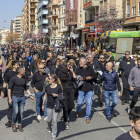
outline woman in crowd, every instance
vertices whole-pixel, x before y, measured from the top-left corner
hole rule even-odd
[[[133,55],[133,59],[136,65],[137,65],[138,56],[139,55],[135,54]]]
[[[75,62],[74,59],[70,59],[69,62],[72,67],[75,73],[77,67]]]
[[[58,68],[59,70],[61,59],[57,58],[56,57],[55,62],[56,65],[51,67],[50,74],[56,74],[56,69]]]
[[[64,120],[66,127],[66,129],[69,129],[69,116],[71,111],[74,107],[74,94],[75,92],[73,86],[73,82],[77,80],[76,78],[77,78],[75,73],[74,72],[72,67],[69,62],[67,62],[65,61],[61,66],[61,68],[59,72],[58,76],[61,81],[63,88],[63,95],[65,96],[66,106],[64,106],[63,110],[63,114]]]
[[[56,112],[55,109],[55,99],[58,98],[59,93],[60,94],[62,94],[62,88],[60,80],[57,78],[56,74],[53,74],[49,76],[49,84],[51,85],[46,86],[45,93],[42,106],[42,110],[44,111],[44,105],[47,97],[47,113],[48,119],[47,117],[48,127],[48,132],[51,133],[52,131],[52,139],[55,140],[56,140],[57,132],[57,119],[59,112]],[[52,125],[52,130],[51,128]],[[52,123],[53,121],[53,125]]]
[[[80,58],[79,59],[80,55],[77,51],[75,54],[75,61],[77,68],[79,68],[79,64]]]
[[[13,55],[10,54],[6,64],[6,67],[10,61],[13,60]]]

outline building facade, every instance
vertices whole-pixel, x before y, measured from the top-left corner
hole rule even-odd
[[[38,22],[39,20],[38,24],[38,28],[43,28],[43,32],[46,33],[48,33],[48,17],[47,19],[48,10],[47,5],[48,7],[48,0],[40,0],[40,4],[38,6],[39,13],[38,14]]]
[[[10,29],[0,29],[0,44],[7,44],[6,39],[6,38],[10,33]]]
[[[38,9],[39,1],[37,0],[25,0],[25,6],[23,8],[24,25],[24,33],[27,34],[31,33],[33,30],[36,34],[37,33],[38,27],[38,19],[37,21],[38,15]]]
[[[49,33],[48,35],[50,39],[50,43],[51,45],[60,43],[61,39],[61,35],[62,34],[58,33],[58,4],[59,0],[48,0],[48,7],[47,5],[48,9],[48,16],[47,14],[48,20],[48,33]]]
[[[61,43],[66,44],[67,42],[67,37],[68,27],[66,25],[66,17],[65,19],[66,15],[65,10],[66,12],[66,7],[65,0],[59,0],[58,7],[58,12],[59,10],[58,15],[58,33],[60,33],[61,37]]]
[[[125,12],[124,19],[125,17],[124,28],[126,30],[139,30],[140,28],[139,24],[140,26],[140,0],[124,0],[124,14]]]

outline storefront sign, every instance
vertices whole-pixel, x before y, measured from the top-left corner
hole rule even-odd
[[[132,46],[133,42],[133,38],[118,38],[117,40],[117,44],[116,53],[120,53],[123,54],[127,51],[130,51],[130,55],[132,52],[132,48],[133,44]]]
[[[90,33],[95,33],[95,27],[94,26],[90,26]]]

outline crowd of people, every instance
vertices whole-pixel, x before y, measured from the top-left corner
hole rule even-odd
[[[25,104],[25,95],[24,91],[26,91],[33,102],[34,98],[29,89],[29,82],[34,91],[36,102],[36,115],[39,122],[44,114],[44,121],[47,121],[48,125],[48,132],[52,133],[52,139],[56,140],[57,132],[57,119],[59,112],[63,111],[63,117],[66,129],[69,129],[70,118],[70,114],[76,103],[76,108],[75,117],[79,117],[82,106],[85,100],[86,106],[86,113],[85,115],[86,123],[90,123],[91,117],[91,112],[94,111],[94,94],[97,94],[98,98],[99,106],[103,108],[105,100],[106,118],[109,123],[113,117],[113,113],[114,109],[118,102],[118,98],[121,97],[122,105],[128,104],[128,113],[130,116],[131,125],[136,122],[138,117],[140,118],[140,113],[139,115],[140,109],[135,107],[135,105],[138,100],[138,95],[140,92],[140,76],[138,76],[140,71],[140,60],[136,54],[131,59],[129,50],[125,52],[125,57],[121,61],[118,70],[116,70],[115,60],[110,50],[107,54],[105,49],[99,52],[98,50],[91,51],[87,54],[84,55],[83,50],[75,50],[67,48],[65,52],[62,45],[57,52],[54,52],[54,48],[47,45],[34,46],[33,44],[27,44],[25,45],[4,45],[1,47],[2,53],[6,61],[6,69],[4,70],[3,62],[0,56],[0,75],[1,97],[8,97],[8,108],[7,115],[8,121],[5,125],[12,128],[12,132],[17,132],[16,122],[18,122],[18,128],[20,132],[23,132],[22,122],[23,116],[23,112]],[[123,84],[122,96],[121,94],[120,76]],[[118,140],[124,139],[128,133],[116,139]],[[132,97],[130,100],[130,93],[134,95]],[[112,106],[109,105],[112,100]],[[131,133],[128,134],[132,137]]]

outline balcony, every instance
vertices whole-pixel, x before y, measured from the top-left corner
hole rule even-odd
[[[46,5],[47,6],[48,5],[48,1],[42,1],[38,6],[38,8],[39,10],[42,6]]]
[[[30,9],[34,9],[36,7],[32,6],[31,5]]]
[[[85,24],[87,24],[95,22],[93,19],[91,20],[85,21]]]
[[[48,3],[48,7],[54,6],[59,4],[58,3],[51,1]]]
[[[30,0],[30,3],[38,3],[38,0]]]
[[[59,28],[58,32],[60,33],[67,32],[68,31],[68,27],[66,25],[65,27]]]
[[[57,28],[59,26],[55,24],[57,23],[50,23],[48,27],[51,28]]]
[[[38,18],[39,17],[43,15],[47,15],[48,14],[48,10],[43,10],[45,9],[41,10],[38,14]]]
[[[30,21],[35,21],[35,19],[30,19]]]
[[[129,18],[130,17],[130,13],[127,13],[126,16],[126,18]]]
[[[35,15],[35,13],[31,12],[30,15]]]
[[[65,18],[66,16],[66,14],[64,13],[62,14],[61,14],[57,17],[60,18]]]
[[[65,5],[65,0],[60,0],[58,4],[58,6],[61,5]]]
[[[38,22],[38,26],[42,25],[43,24],[48,24],[48,19],[42,19]]]
[[[50,12],[49,14],[49,18],[51,16],[57,16],[59,15],[55,12]]]
[[[48,28],[43,28],[43,33],[48,33]]]

